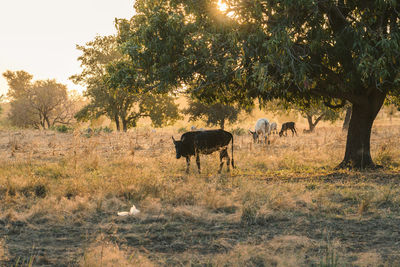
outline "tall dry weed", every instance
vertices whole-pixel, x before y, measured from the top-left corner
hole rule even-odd
[[[100,241],[93,243],[90,247],[86,249],[83,256],[80,261],[80,266],[85,267],[99,267],[132,266],[137,266],[150,267],[155,266],[149,259],[137,251],[133,252],[131,255],[127,255],[127,253],[121,250],[119,246],[115,244],[108,241],[100,240]]]

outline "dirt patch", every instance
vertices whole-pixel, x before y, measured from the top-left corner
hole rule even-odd
[[[163,265],[189,264],[193,259],[187,259],[187,252],[197,256],[196,261],[205,264],[216,255],[227,254],[238,245],[255,246],[262,246],[265,251],[272,255],[291,253],[297,253],[302,262],[309,264],[316,263],[328,249],[329,243],[334,241],[340,244],[336,249],[340,262],[346,264],[364,260],[372,250],[379,256],[382,262],[400,262],[399,244],[400,236],[400,217],[383,218],[347,219],[288,213],[283,218],[269,219],[268,224],[262,225],[244,225],[239,221],[230,222],[225,219],[229,217],[220,214],[212,219],[172,217],[167,214],[161,214],[157,216],[143,215],[139,217],[119,217],[112,213],[102,213],[85,219],[76,225],[41,223],[29,223],[22,221],[9,222],[5,220],[0,221],[0,235],[5,237],[3,245],[8,251],[9,259],[0,258],[2,265],[12,265],[18,261],[27,262],[33,258],[35,266],[76,266],[86,250],[96,239],[101,234],[105,239],[121,248],[129,255],[137,251],[144,254],[153,262]],[[363,256],[353,257],[358,254]]]

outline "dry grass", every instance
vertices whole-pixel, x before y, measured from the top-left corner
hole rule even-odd
[[[372,266],[400,262],[398,243],[400,233],[396,230],[400,221],[399,150],[400,128],[380,122],[380,128],[374,128],[372,143],[373,158],[386,166],[385,170],[374,172],[334,171],[333,167],[340,162],[344,152],[345,136],[337,126],[320,127],[315,133],[293,137],[281,138],[274,136],[270,146],[252,145],[250,136],[235,136],[235,159],[237,169],[217,175],[219,158],[217,154],[201,157],[202,174],[198,175],[193,161],[190,175],[185,174],[185,161],[175,159],[171,139],[172,130],[159,131],[139,130],[126,133],[102,134],[88,138],[78,133],[65,134],[43,131],[0,131],[0,236],[4,236],[0,243],[0,264],[13,265],[18,258],[27,261],[33,257],[37,264],[97,266],[209,265],[214,266],[328,266],[343,265]],[[117,217],[117,211],[128,210],[133,203],[141,212],[137,217]]]
[[[86,250],[80,262],[80,266],[85,267],[102,267],[125,266],[127,267],[132,266],[136,266],[151,267],[155,266],[150,260],[138,252],[134,252],[129,256],[115,244],[100,239],[96,242],[90,245]]]

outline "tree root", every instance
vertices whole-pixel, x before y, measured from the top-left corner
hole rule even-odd
[[[359,164],[354,165],[351,161],[347,161],[343,160],[339,165],[334,168],[334,170],[339,170],[343,169],[350,170],[376,170],[384,168],[384,166],[382,165],[376,164],[372,162],[368,164],[364,164],[363,166]]]

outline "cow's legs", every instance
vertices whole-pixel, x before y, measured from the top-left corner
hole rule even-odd
[[[186,158],[186,162],[187,168],[186,169],[186,173],[189,173],[190,163],[190,158],[188,155]]]
[[[198,173],[200,174],[201,173],[200,168],[200,160],[199,153],[196,153],[196,161],[198,169]]]
[[[226,156],[227,160],[227,170],[229,173],[230,167],[230,159],[226,148],[220,151],[220,167],[218,173],[221,173],[223,165],[224,164],[223,160]]]
[[[298,135],[297,132],[295,128],[293,128],[294,132],[296,135],[297,136]]]
[[[264,138],[264,144],[268,144],[269,145],[270,144],[269,135],[266,135]]]

